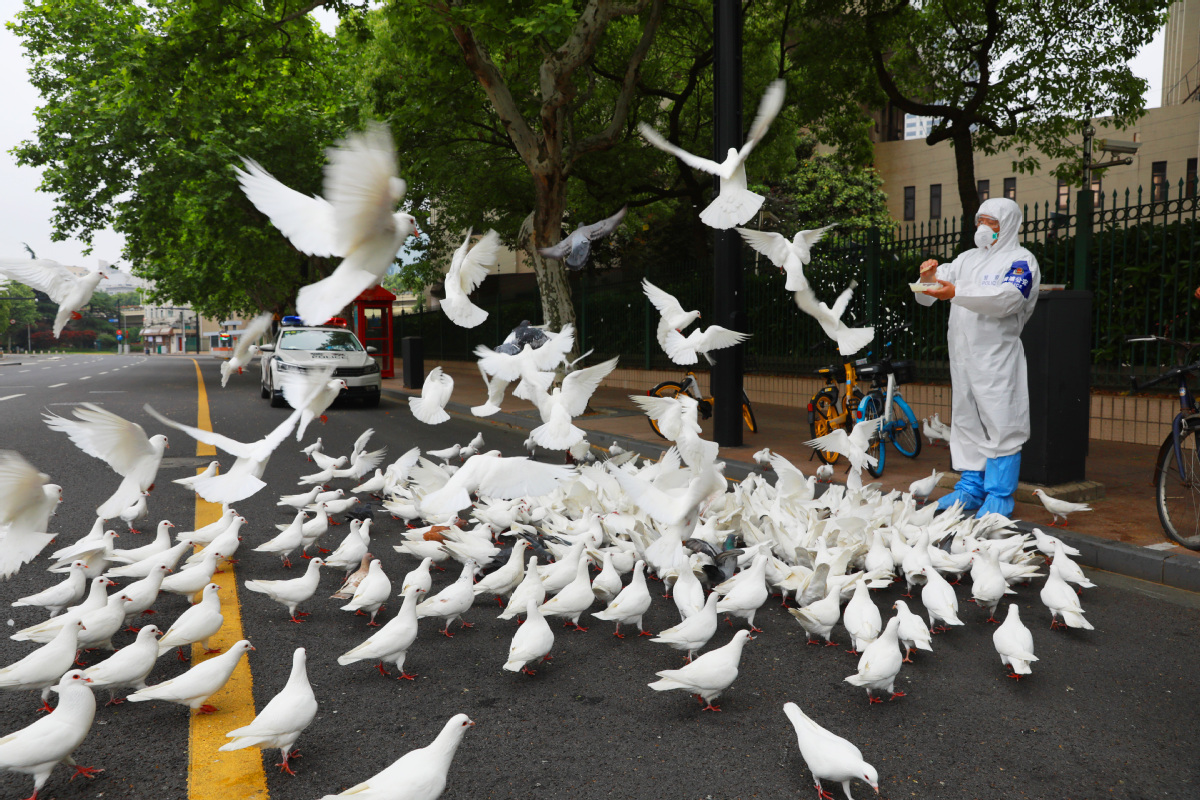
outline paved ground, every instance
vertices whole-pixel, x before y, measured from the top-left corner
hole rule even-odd
[[[266,755],[270,796],[283,800],[318,797],[350,786],[432,738],[452,714],[465,711],[479,724],[468,733],[455,761],[446,798],[774,798],[809,796],[811,785],[781,706],[794,700],[825,726],[855,741],[879,771],[884,798],[1194,798],[1200,795],[1200,775],[1192,744],[1198,735],[1197,596],[1096,572],[1100,586],[1083,597],[1093,632],[1052,632],[1035,583],[1016,595],[1040,659],[1031,678],[1017,682],[1006,678],[979,611],[964,602],[966,626],[935,638],[935,652],[921,656],[899,676],[907,697],[869,708],[863,691],[841,681],[857,663],[840,648],[808,647],[796,622],[779,608],[767,607],[758,618],[764,633],[746,647],[739,679],[721,701],[722,713],[704,713],[683,693],[655,693],[646,688],[655,671],[680,665],[678,653],[643,639],[616,640],[599,620],[585,634],[556,629],[555,661],[533,678],[500,670],[514,626],[495,619],[495,605],[481,602],[466,617],[479,625],[447,640],[426,622],[405,666],[421,676],[414,683],[384,679],[368,665],[337,667],[335,657],[366,637],[365,623],[328,600],[340,577],[326,574],[305,625],[293,625],[282,608],[257,594],[240,592],[243,627],[258,651],[249,654],[258,708],[286,682],[292,649],[305,645],[321,712],[299,745],[303,753],[295,779],[274,771],[277,752]],[[73,402],[92,401],[143,424],[149,433],[164,432],[139,410],[144,401],[190,425],[196,418],[196,373],[191,358],[73,357],[36,359],[28,372],[0,373],[0,399],[0,444],[19,451],[63,485],[65,499],[55,523],[65,543],[87,532],[95,506],[118,482],[112,473],[40,423],[43,408],[65,414]],[[149,703],[102,708],[76,760],[107,769],[95,781],[67,783],[69,769],[56,770],[44,797],[183,798],[186,792],[188,711],[184,707]],[[335,408],[320,434],[332,453],[347,452],[360,431],[371,425],[393,458],[414,444],[427,448],[467,441],[479,427],[457,420],[433,428],[415,423],[405,407],[386,399],[380,409]],[[247,520],[238,579],[289,577],[276,558],[248,551],[288,518],[273,502],[311,468],[291,440],[274,457],[266,476],[270,488],[238,506]],[[215,430],[239,439],[255,438],[284,415],[258,398],[256,378],[248,373],[221,391],[216,361],[201,360]],[[186,528],[195,509],[192,495],[167,480],[194,471],[194,444],[170,430],[171,457],[151,498],[152,519],[169,518]],[[373,549],[395,580],[416,563],[390,549],[399,538],[400,522],[380,518]],[[0,734],[30,723],[38,703],[33,693],[0,696]],[[2,587],[7,602],[55,582],[41,557]],[[656,631],[675,623],[673,604],[662,600],[646,615],[647,628]],[[31,781],[24,776],[0,773],[0,796],[27,796]],[[523,435],[487,428],[488,444],[517,455]],[[186,607],[180,598],[165,597],[157,605],[162,628]],[[30,650],[29,644],[0,640],[0,663],[10,663]],[[36,611],[14,607],[9,614],[18,628],[42,618]],[[165,656],[151,679],[175,676],[182,665]],[[890,608],[898,589],[874,596],[881,609]],[[454,578],[449,572],[436,574],[435,590]],[[729,641],[724,627],[713,644]],[[220,713],[205,723],[222,726]]]

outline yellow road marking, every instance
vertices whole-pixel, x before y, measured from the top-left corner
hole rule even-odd
[[[252,748],[220,753],[218,748],[229,741],[224,734],[252,722],[255,712],[252,691],[252,679],[248,657],[242,659],[225,687],[206,701],[220,710],[211,715],[192,716],[190,722],[188,788],[188,800],[226,800],[234,796],[242,800],[265,800],[269,797],[260,750]],[[225,650],[243,638],[234,568],[228,564],[222,573],[214,575],[213,581],[219,585],[224,621],[222,628],[210,641],[210,645]],[[198,362],[193,359],[197,374],[198,408],[197,428],[212,431],[206,391]],[[195,510],[195,528],[217,521],[221,514],[221,505],[206,502],[197,495]],[[196,456],[216,456],[216,449],[211,445],[197,443]],[[193,664],[205,659],[203,647],[196,643],[191,654]]]

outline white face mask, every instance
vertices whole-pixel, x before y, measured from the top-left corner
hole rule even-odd
[[[977,229],[974,236],[974,242],[978,248],[986,249],[991,246],[998,238],[998,233],[992,230],[989,226],[981,224]]]

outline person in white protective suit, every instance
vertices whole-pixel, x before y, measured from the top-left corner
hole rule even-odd
[[[1041,275],[1034,255],[1017,242],[1023,217],[1017,203],[1004,197],[984,200],[976,215],[975,249],[968,250],[946,265],[931,259],[921,264],[921,281],[939,285],[915,296],[918,303],[928,306],[941,299],[950,302],[948,337],[952,390],[952,411],[950,441],[952,464],[962,474],[953,492],[939,499],[938,507],[947,508],[958,500],[979,516],[992,512],[1011,515],[1020,467],[1020,451],[1030,434],[1027,368],[1020,333],[1036,307]]]

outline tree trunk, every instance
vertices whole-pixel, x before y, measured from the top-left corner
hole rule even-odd
[[[962,227],[957,251],[961,253],[974,247],[974,219],[980,205],[973,161],[973,144],[969,128],[965,126],[951,138],[955,156],[959,195],[962,208]]]
[[[544,259],[537,249],[552,246],[560,241],[566,201],[567,178],[556,171],[535,175],[535,209],[528,250],[533,261],[543,310],[543,322],[554,330],[560,330],[565,324],[575,324],[575,314],[565,261],[557,259]]]

